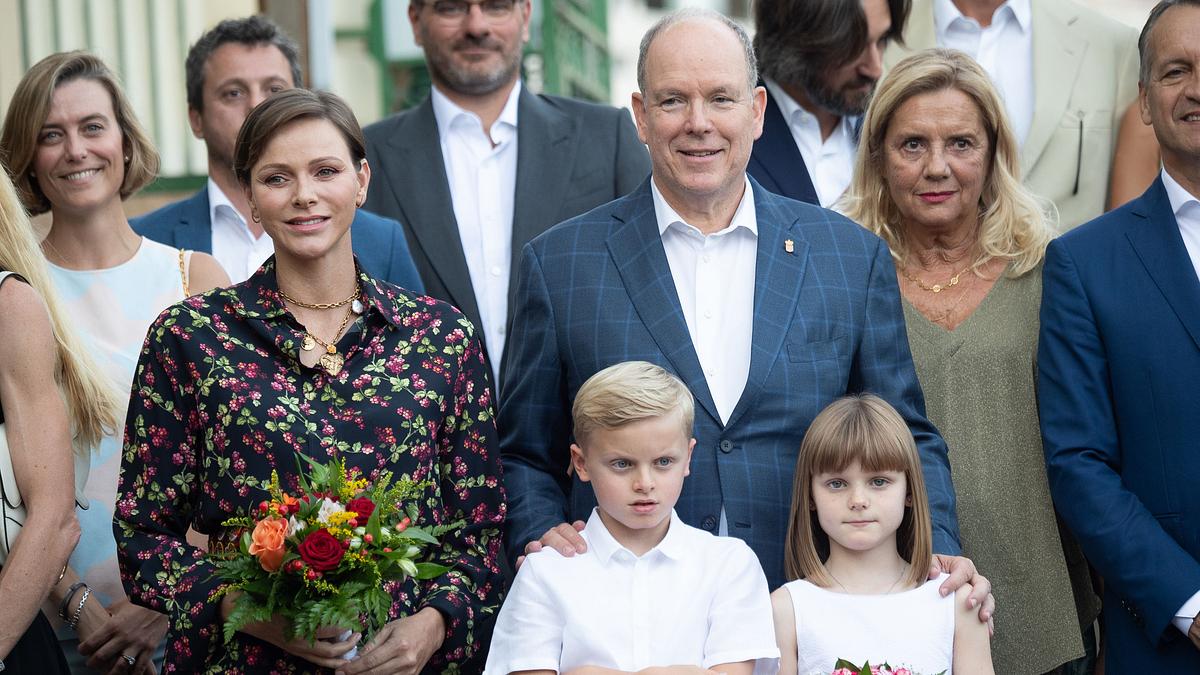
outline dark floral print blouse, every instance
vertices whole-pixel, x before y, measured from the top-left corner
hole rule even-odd
[[[165,310],[148,331],[132,386],[114,524],[123,583],[133,601],[169,616],[165,672],[290,673],[318,671],[317,667],[241,632],[224,645],[217,592],[220,586],[206,553],[185,543],[188,526],[203,534],[219,535],[228,516],[248,512],[262,499],[273,468],[287,489],[296,489],[297,452],[325,461],[337,455],[372,479],[381,468],[429,484],[419,507],[423,523],[440,524],[463,520],[466,526],[445,536],[435,560],[453,569],[434,581],[390,583],[393,620],[431,606],[442,612],[447,624],[446,640],[427,670],[454,672],[478,650],[483,615],[496,611],[503,583],[498,564],[505,505],[490,390],[481,344],[467,318],[447,304],[359,274],[365,312],[336,345],[347,361],[336,378],[299,362],[303,329],[279,299],[273,258],[246,282],[187,299]]]

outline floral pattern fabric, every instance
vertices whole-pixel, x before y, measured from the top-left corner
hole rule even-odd
[[[220,535],[225,518],[247,512],[263,498],[272,470],[277,470],[285,489],[295,489],[300,453],[324,461],[337,456],[372,480],[381,469],[429,483],[418,505],[423,524],[466,523],[445,536],[433,560],[453,568],[439,579],[388,584],[393,619],[433,606],[446,618],[446,639],[427,670],[454,672],[479,649],[481,619],[498,607],[502,582],[498,564],[505,507],[487,367],[472,325],[452,306],[359,274],[365,311],[336,345],[347,361],[337,377],[301,364],[299,356],[304,331],[279,298],[273,258],[245,283],[186,299],[164,311],[151,327],[141,352],[128,409],[123,459],[114,520],[123,583],[133,601],[169,616],[165,672],[291,673],[319,671],[317,667],[241,632],[223,644],[218,581],[207,553],[188,545],[184,537],[189,525],[202,534]]]

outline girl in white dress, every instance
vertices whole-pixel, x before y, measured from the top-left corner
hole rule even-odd
[[[838,659],[908,669],[913,675],[992,674],[987,627],[966,604],[970,586],[961,587],[954,596],[941,597],[939,588],[945,577],[926,580],[932,561],[932,527],[922,471],[914,441],[902,417],[885,401],[869,394],[836,400],[816,417],[803,440],[794,481],[791,515],[785,551],[785,572],[791,581],[771,594],[782,675],[830,675]]]

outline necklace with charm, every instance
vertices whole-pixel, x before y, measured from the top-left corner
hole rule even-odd
[[[336,344],[349,324],[350,317],[355,314],[353,305],[347,308],[337,331],[331,341],[327,342],[314,335],[306,329],[304,338],[301,347],[304,351],[311,351],[319,344],[325,351],[318,360],[317,364],[331,376],[335,377],[341,372],[345,361],[344,356],[337,351]]]
[[[899,575],[893,583],[882,595],[890,594],[896,587],[904,576],[909,566],[906,562],[902,567]],[[826,571],[830,576],[846,594],[853,594],[833,574],[827,567]]]
[[[340,301],[329,303],[306,303],[295,300],[281,290],[279,292],[285,301],[300,307],[323,310],[348,305],[337,331],[331,340],[327,342],[318,337],[306,328],[304,337],[301,344],[301,349],[306,352],[314,350],[319,344],[326,352],[319,357],[317,364],[331,376],[337,376],[341,371],[345,362],[344,356],[338,352],[336,344],[348,326],[351,316],[363,314],[364,307],[358,296],[361,292],[361,287],[356,283],[354,294]]]

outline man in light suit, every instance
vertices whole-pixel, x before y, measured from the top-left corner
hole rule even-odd
[[[1104,580],[1104,613],[1107,636],[1106,672],[1115,675],[1157,672],[1200,673],[1200,490],[1200,291],[1200,0],[1169,0],[1154,8],[1141,35],[1141,118],[1153,127],[1162,151],[1163,169],[1158,180],[1139,198],[1052,241],[1045,259],[1038,362],[1040,414],[1049,479],[1055,505]]]
[[[738,25],[717,13],[685,11],[664,17],[643,39],[639,63],[639,90],[632,102],[640,136],[650,149],[654,174],[633,193],[550,229],[523,248],[511,350],[505,357],[510,376],[501,397],[499,424],[509,509],[506,543],[510,559],[551,545],[566,556],[586,548],[576,530],[595,504],[592,491],[568,472],[570,412],[575,392],[588,377],[611,364],[629,360],[649,360],[681,376],[696,397],[695,446],[688,480],[675,508],[683,521],[711,532],[743,538],[755,551],[773,588],[784,582],[783,553],[795,460],[808,424],[824,406],[846,393],[872,391],[893,403],[908,422],[920,448],[933,513],[935,550],[953,554],[959,550],[953,492],[944,442],[924,415],[924,402],[911,361],[894,269],[884,242],[833,212],[771,194],[744,173],[754,139],[761,132],[766,93],[756,83],[756,67],[749,39]],[[942,558],[940,564],[954,567],[950,588],[975,574],[966,558]],[[988,582],[976,575],[976,602],[987,598]],[[980,616],[986,620],[991,602],[982,602]]]
[[[1137,52],[1135,31],[1071,0],[915,0],[902,44],[893,44],[885,54],[885,67],[890,67],[914,51],[932,47],[957,48],[977,59],[997,84],[1021,145],[1021,167],[1026,185],[1039,195],[1054,202],[1060,214],[1060,229],[1068,230],[1105,212],[1114,148],[1120,119],[1137,94]]]
[[[762,135],[755,141],[747,172],[771,192],[802,201],[831,208],[849,186],[856,157],[859,125],[882,70],[882,53],[887,44],[902,34],[909,6],[908,0],[778,0],[754,3],[755,29],[754,46],[768,94]]]
[[[500,0],[478,3],[456,0],[436,2],[412,0],[407,11],[416,42],[423,47],[433,87],[430,97],[417,106],[366,128],[368,156],[374,173],[365,207],[403,222],[419,270],[429,294],[457,306],[481,331],[496,382],[505,346],[515,288],[512,257],[525,243],[551,226],[631,191],[650,171],[647,157],[626,111],[560,97],[532,94],[518,78],[522,47],[529,39],[530,0]]]
[[[232,160],[237,134],[246,116],[256,105],[275,92],[294,87],[302,80],[296,44],[276,25],[263,15],[223,21],[200,37],[190,49],[185,66],[189,119],[194,135],[206,143],[209,177],[206,187],[190,197],[130,221],[136,232],[167,245],[212,253],[235,283],[245,280],[273,253],[273,244],[260,225],[252,219],[248,202],[233,173]],[[370,275],[422,293],[424,288],[415,269],[402,230],[397,222],[359,210],[352,224],[352,245],[359,262]]]

